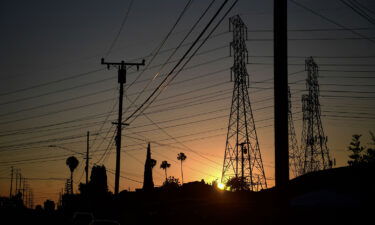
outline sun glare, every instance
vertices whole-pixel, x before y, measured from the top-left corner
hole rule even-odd
[[[225,189],[225,185],[222,183],[218,183],[217,186],[220,190],[224,190]]]

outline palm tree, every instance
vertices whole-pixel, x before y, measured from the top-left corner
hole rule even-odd
[[[183,161],[185,161],[187,157],[186,156],[182,151],[181,154],[180,152],[177,156],[177,159],[181,161],[181,171],[182,181],[182,185],[184,182],[183,176],[183,172],[182,165]]]
[[[74,171],[77,167],[79,163],[78,159],[76,157],[72,156],[71,155],[68,159],[67,157],[66,164],[69,168],[71,173],[71,179],[70,177],[71,183],[71,191],[73,194],[73,173]]]
[[[160,169],[161,167],[164,171],[165,169],[166,181],[167,179],[167,168],[168,168],[172,165],[170,164],[165,160],[163,161],[162,162],[160,166]]]

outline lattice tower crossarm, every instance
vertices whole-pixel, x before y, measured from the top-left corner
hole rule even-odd
[[[234,63],[231,69],[231,80],[234,84],[227,134],[222,175],[221,182],[225,183],[230,179],[234,177],[244,180],[247,186],[247,189],[255,191],[262,189],[267,188],[267,183],[264,169],[255,125],[252,111],[248,89],[249,81],[249,76],[247,72],[246,65],[248,61],[248,52],[246,47],[247,29],[241,18],[238,16],[230,17],[230,29],[233,33],[233,40],[231,43],[231,53],[233,50]]]

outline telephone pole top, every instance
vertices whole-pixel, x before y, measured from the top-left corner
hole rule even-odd
[[[144,66],[145,64],[145,60],[143,59],[141,63],[128,63],[122,60],[121,62],[105,62],[104,58],[101,59],[101,64],[103,65],[107,65],[108,70],[111,66],[116,67],[118,70],[118,83],[120,84],[119,97],[119,106],[117,126],[117,134],[115,139],[116,143],[116,161],[115,182],[115,189],[114,191],[116,196],[119,192],[119,188],[120,166],[120,161],[121,145],[122,125],[129,125],[127,124],[122,123],[122,119],[123,97],[123,86],[125,82],[126,84],[126,74],[128,66],[136,66],[138,71],[140,66]]]

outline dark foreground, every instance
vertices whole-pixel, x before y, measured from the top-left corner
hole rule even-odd
[[[63,209],[55,211],[18,209],[1,206],[0,224],[73,224],[72,218],[75,211],[87,211],[93,213],[95,218],[115,220],[123,225],[132,224],[248,224],[374,224],[375,210],[374,203],[375,197],[374,170],[367,168],[352,168],[344,167],[305,175],[291,181],[286,189],[279,192],[273,189],[266,190],[259,192],[228,192],[220,191],[210,186],[200,182],[190,183],[178,189],[161,190],[150,193],[138,192],[123,192],[116,198],[101,197],[89,200],[78,196],[70,196]]]

